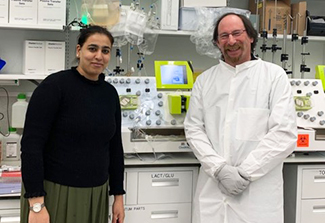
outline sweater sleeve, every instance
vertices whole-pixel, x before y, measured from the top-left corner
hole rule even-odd
[[[116,114],[115,112],[116,129],[115,134],[111,140],[110,145],[110,156],[109,175],[109,179],[110,189],[109,194],[112,195],[118,195],[125,194],[125,192],[123,188],[124,172],[124,155],[121,136],[121,112],[119,100],[117,93],[116,96]]]
[[[60,105],[60,98],[61,96],[59,87],[54,78],[50,77],[46,79],[37,87],[33,93],[28,106],[22,139],[21,144],[22,177],[23,182],[26,192],[24,195],[25,198],[37,197],[46,195],[43,185],[44,175],[43,156],[43,152],[48,139]]]

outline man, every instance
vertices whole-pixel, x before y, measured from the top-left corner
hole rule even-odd
[[[185,130],[187,139],[196,156],[201,163],[201,167],[194,200],[193,211],[193,223],[283,223],[283,181],[282,174],[283,160],[293,151],[296,141],[296,118],[291,88],[285,72],[281,67],[253,57],[252,53],[257,41],[257,34],[249,20],[245,16],[229,13],[222,16],[216,24],[213,38],[215,43],[222,53],[222,59],[219,64],[207,70],[198,77],[193,88],[189,109],[185,122]]]

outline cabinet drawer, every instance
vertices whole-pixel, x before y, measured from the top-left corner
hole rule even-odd
[[[298,223],[304,223],[308,222],[313,223],[324,223],[325,215],[325,199],[317,199],[315,200],[303,200],[301,204],[301,221]]]
[[[138,191],[138,204],[150,204],[167,203],[192,202],[192,187],[193,171],[172,171],[156,172],[150,171],[152,172],[139,172]]]
[[[187,223],[191,222],[191,203],[186,203],[184,204],[177,204],[155,205],[143,205],[125,206],[125,219],[124,223],[140,223],[138,222],[147,223]],[[110,214],[111,212],[111,206],[110,208]]]
[[[303,169],[302,172],[302,199],[307,199],[314,198],[318,199],[321,198],[325,198],[325,189],[324,191],[325,185],[325,167],[323,168],[319,168]]]
[[[20,221],[20,209],[18,208],[16,209],[0,210],[0,223],[6,222],[15,223],[19,223]]]

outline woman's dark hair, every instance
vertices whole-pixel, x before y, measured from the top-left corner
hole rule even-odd
[[[256,45],[258,38],[258,34],[257,32],[250,21],[246,16],[239,14],[234,13],[230,12],[232,13],[227,13],[221,16],[216,23],[213,35],[213,41],[216,42],[218,38],[218,27],[222,19],[229,15],[235,15],[239,17],[242,21],[244,25],[247,35],[251,38],[253,38],[253,42],[251,44],[251,52],[253,52],[256,46]]]
[[[81,48],[83,45],[87,40],[90,36],[97,33],[106,35],[109,39],[112,45],[113,45],[114,41],[114,39],[111,33],[105,28],[100,26],[94,25],[95,26],[90,26],[81,30],[79,35],[78,38],[78,44],[79,44]]]

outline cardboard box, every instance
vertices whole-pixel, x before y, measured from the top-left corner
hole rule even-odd
[[[29,75],[27,74],[40,75],[44,75],[45,56],[45,52],[44,41],[37,41],[27,40],[24,42],[23,69],[23,74]]]
[[[46,75],[54,73],[65,69],[65,42],[57,41],[45,41],[45,73]]]
[[[227,0],[199,0],[201,1],[195,0],[181,0],[180,3],[180,7],[222,7],[227,6]]]
[[[29,1],[23,0],[10,0],[9,7],[9,23],[14,24],[37,24],[37,4],[38,6],[37,0],[27,0]]]
[[[275,1],[271,0],[266,0],[261,2],[260,0],[259,1],[258,6],[258,12],[260,20],[259,21],[259,28],[260,32],[263,31],[263,27],[269,34],[273,34],[273,29],[276,28],[277,30],[277,34],[283,34],[283,32],[286,25],[287,27],[287,34],[291,33],[290,32],[290,20],[288,16],[289,15],[291,14],[290,1],[291,0],[287,0],[277,1],[277,6],[275,9]],[[256,12],[256,3],[258,0],[250,0],[249,8],[251,12],[255,14]],[[266,12],[263,12],[264,7]],[[275,17],[275,10],[277,15]],[[263,20],[263,16],[264,14],[264,18]],[[264,6],[263,4],[265,4],[265,7]]]
[[[38,0],[38,24],[55,25],[62,25],[62,26],[66,24],[66,0],[58,0],[52,1],[54,0]]]
[[[294,17],[292,30],[299,34],[297,35],[303,36],[304,32],[306,28],[306,18],[307,2],[298,2],[300,3],[292,4],[291,5],[291,13],[292,17]]]
[[[7,0],[0,0],[0,24],[7,24],[8,22],[9,5],[9,1]]]

